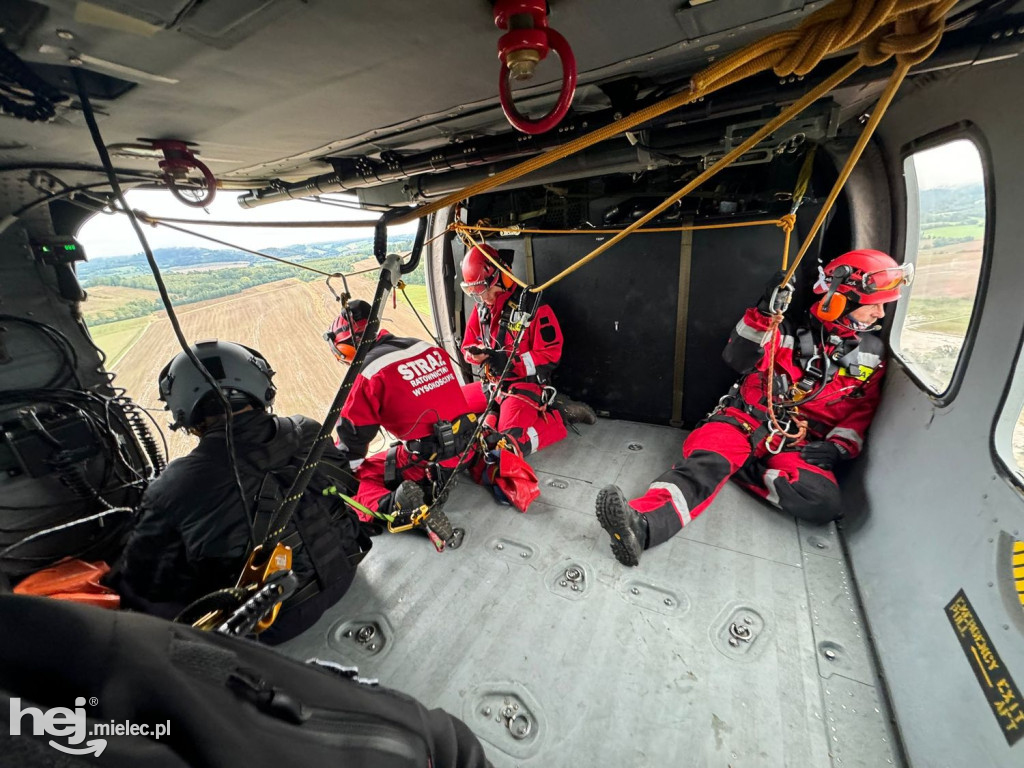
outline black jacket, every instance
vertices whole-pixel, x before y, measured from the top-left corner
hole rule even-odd
[[[139,517],[116,570],[114,582],[126,606],[170,618],[191,602],[215,590],[234,585],[250,549],[250,531],[228,457],[224,427],[209,430],[190,454],[173,461],[144,493]],[[277,643],[311,625],[322,612],[345,593],[355,573],[347,556],[358,554],[360,536],[357,519],[334,497],[323,497],[322,489],[337,482],[318,468],[283,538],[293,542],[293,569],[300,583],[294,599],[285,605],[275,625],[264,638]],[[303,416],[279,417],[258,410],[234,416],[233,439],[237,466],[252,520],[259,495],[269,489],[284,493],[318,432],[319,424]],[[325,451],[325,462],[347,465],[347,459],[330,445]],[[305,589],[317,579],[320,594],[308,597],[316,588]],[[300,595],[308,598],[298,605]]]
[[[301,664],[256,644],[124,612],[107,611],[46,598],[0,595],[0,724],[0,765],[24,767],[183,768],[187,766],[341,768],[489,768],[481,745],[463,722],[439,709],[428,710],[408,696],[351,677],[351,672]],[[81,729],[87,733],[99,723],[163,728],[163,736],[117,735],[80,742],[73,746],[102,748],[102,755],[69,756],[50,745],[68,746],[74,733],[33,735],[33,714],[22,715],[19,735],[8,736],[12,698],[17,709],[79,706]]]

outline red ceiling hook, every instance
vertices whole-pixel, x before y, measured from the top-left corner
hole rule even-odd
[[[548,27],[546,0],[495,0],[494,9],[496,26],[507,32],[499,39],[498,50],[501,67],[499,78],[499,91],[502,108],[510,124],[523,133],[538,134],[551,130],[562,120],[571,105],[575,90],[577,75],[575,58],[567,40],[555,30]],[[550,113],[541,118],[531,119],[519,112],[512,100],[510,80],[526,80],[532,77],[537,64],[545,58],[551,50],[558,55],[562,65],[562,86],[557,103]]]
[[[204,208],[213,202],[215,196],[217,183],[214,175],[206,165],[196,157],[191,149],[196,144],[179,140],[151,139],[139,139],[149,142],[153,148],[163,152],[164,158],[158,165],[164,172],[164,180],[173,196],[188,207]],[[180,186],[180,182],[188,182],[189,172],[194,169],[202,173],[203,181],[202,186]]]

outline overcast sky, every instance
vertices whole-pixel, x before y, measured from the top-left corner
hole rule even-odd
[[[151,215],[195,220],[264,221],[332,221],[375,220],[380,214],[303,201],[289,201],[247,209],[240,208],[235,200],[239,193],[220,190],[208,210],[190,208],[180,203],[165,191],[130,191],[127,196],[130,205]],[[307,229],[241,228],[198,226],[180,225],[234,244],[258,250],[268,247],[356,238],[372,238],[373,228],[311,228]],[[127,218],[122,215],[101,215],[94,217],[83,226],[78,236],[89,259],[142,253],[141,245]],[[144,231],[152,248],[179,246],[193,246],[218,249],[224,246],[164,227],[145,226]],[[389,230],[390,234],[415,232],[415,224]]]
[[[980,155],[973,142],[966,139],[960,139],[929,149],[917,152],[912,156],[920,189],[925,190],[937,188],[957,186],[972,183],[981,183],[984,179]]]

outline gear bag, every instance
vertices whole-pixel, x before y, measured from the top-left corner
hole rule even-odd
[[[304,665],[250,642],[204,632],[139,614],[119,613],[42,598],[0,595],[0,625],[18,630],[0,633],[0,711],[22,711],[18,735],[12,735],[9,717],[0,718],[1,764],[52,768],[83,765],[166,768],[198,765],[253,768],[301,765],[305,768],[399,768],[426,767],[485,768],[489,765],[479,743],[465,724],[441,710],[428,710],[409,697],[356,677],[356,670],[332,664]],[[32,707],[40,711],[40,721],[50,707],[76,708],[82,713],[82,740],[72,744],[75,735],[62,725],[63,736],[48,732],[34,735]],[[94,724],[149,725],[150,736],[94,734]],[[79,749],[90,746],[103,751],[77,758],[56,749],[51,743]],[[164,729],[158,740],[153,737],[156,726]]]

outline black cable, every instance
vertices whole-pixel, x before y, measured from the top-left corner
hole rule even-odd
[[[107,359],[107,355],[95,342],[88,330],[88,326],[83,320],[79,319],[76,323],[76,325],[82,333],[83,336],[97,353],[100,360],[101,365],[105,366]],[[112,383],[115,374],[110,374],[110,378],[108,383]]]
[[[247,253],[263,258],[271,260],[328,277],[346,277],[378,271],[380,266],[375,266],[362,270],[344,273],[338,272],[331,273],[269,254],[232,243],[163,221],[157,218],[149,218],[143,211],[136,211],[135,215],[142,214],[146,221],[155,225],[165,227]],[[119,208],[115,212],[124,213]]]
[[[334,207],[339,207],[356,211],[372,211],[382,213],[390,212],[392,208],[385,206],[368,204],[352,203],[344,201],[336,200],[317,195],[312,195],[307,197],[297,198],[299,202],[307,202]]]
[[[235,480],[244,517],[248,524],[252,545],[256,545],[253,521],[243,484],[239,474],[233,439],[233,411],[231,403],[215,379],[194,353],[185,338],[152,250],[134,212],[128,205],[115,173],[97,124],[81,73],[77,68],[72,71],[85,119],[95,146],[106,171],[110,185],[129,220],[142,246],[156,283],[161,299],[178,342],[186,356],[216,393],[224,408],[226,423],[226,445],[229,461]]]
[[[18,208],[0,220],[0,233],[4,232],[7,228],[25,214],[36,208],[56,200],[69,198],[78,193],[86,190],[110,186],[109,180],[74,186],[58,192],[43,196]]]
[[[11,551],[42,537],[63,530],[79,525],[99,520],[117,513],[127,513],[126,522],[132,518],[133,509],[126,507],[111,507],[96,514],[45,528],[7,546],[0,551],[0,558],[10,560],[17,560],[23,562],[53,562],[53,556],[36,557],[22,556],[15,558],[7,557]],[[106,536],[92,542],[83,550],[67,557],[78,558],[89,552],[98,549],[101,543],[106,544],[108,540],[120,535],[123,531],[124,526],[107,526],[103,524],[99,527],[109,528]]]
[[[112,473],[117,474],[118,480],[134,487],[149,480],[135,468],[132,458],[124,453],[125,447],[116,435],[132,434],[131,425],[124,413],[118,409],[113,412],[118,423],[116,427],[112,422],[111,405],[117,403],[114,399],[96,394],[84,389],[75,390],[59,388],[0,391],[0,405],[11,405],[21,403],[46,403],[74,409],[90,426],[101,442],[101,448],[107,461],[104,468],[104,478],[99,485],[108,486]],[[119,472],[122,466],[133,474],[135,478],[126,477]]]
[[[477,441],[485,425],[486,417],[498,395],[502,384],[512,368],[513,361],[528,327],[529,322],[523,322],[516,336],[502,372],[494,383],[486,405],[468,442],[466,448],[459,457],[459,460],[439,492],[435,494],[434,501],[430,506],[431,510],[440,500],[445,498],[449,488],[466,462],[469,456],[475,450]],[[539,309],[541,292],[528,294],[534,298],[535,303],[529,314],[531,322],[535,313]],[[527,295],[525,288],[522,295]]]
[[[401,291],[404,297],[418,320],[434,344],[445,353],[456,367],[461,367],[461,362],[450,353],[447,348],[443,346],[441,342],[430,330],[403,287]]]
[[[89,173],[97,173],[106,176],[106,171],[103,167],[82,163],[41,163],[24,162],[20,163],[10,163],[0,164],[0,173],[29,170],[52,171],[67,171]],[[163,178],[161,173],[140,171],[132,169],[114,169],[118,176],[123,177],[135,176],[158,182]]]
[[[21,323],[30,327],[41,333],[52,344],[56,347],[63,361],[64,365],[43,388],[59,387],[73,381],[80,387],[82,386],[77,374],[78,358],[74,347],[66,336],[54,327],[38,321],[14,315],[0,314],[0,322],[10,322]]]
[[[49,121],[56,113],[55,105],[68,99],[60,90],[38,76],[15,54],[0,40],[0,83],[9,83],[17,88],[16,92],[5,88],[11,97],[0,95],[0,110],[7,114],[31,121]]]

